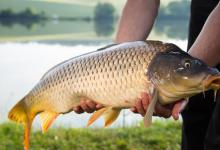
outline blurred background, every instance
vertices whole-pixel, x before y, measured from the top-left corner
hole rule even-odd
[[[47,70],[58,63],[62,61],[89,51],[94,51],[98,48],[112,43],[114,39],[117,30],[117,26],[125,0],[62,0],[0,0],[0,122],[7,122],[7,113],[11,107],[27,93],[38,81]],[[161,2],[160,10],[158,18],[148,39],[158,40],[175,43],[186,51],[190,0],[167,0]],[[53,126],[78,127],[85,127],[89,114],[75,115],[73,112],[59,117]],[[139,123],[141,116],[132,114],[128,111],[124,111],[114,126],[124,126]],[[103,121],[99,120],[94,126],[101,126]],[[34,124],[37,129],[40,126],[37,120]]]
[[[117,25],[126,0],[24,0],[0,0],[0,144],[0,150],[18,150],[22,149],[22,138],[23,132],[20,126],[8,123],[7,114],[11,107],[25,95],[39,80],[45,72],[53,66],[60,62],[75,56],[95,50],[113,42],[117,29]],[[146,129],[142,127],[140,115],[134,114],[128,111],[123,111],[112,129],[102,130],[94,127],[101,127],[103,123],[101,119],[94,124],[92,129],[79,129],[79,127],[85,127],[89,116],[88,114],[77,115],[72,112],[66,115],[60,116],[53,125],[53,129],[43,137],[40,132],[35,132],[31,137],[32,141],[31,145],[32,149],[45,150],[56,150],[60,149],[68,150],[73,148],[77,150],[100,149],[113,150],[118,149],[123,150],[128,149],[134,150],[138,149],[159,150],[175,150],[180,149],[181,126],[180,122],[169,121],[159,118],[155,118],[156,122],[152,128]],[[186,51],[190,0],[162,0],[158,18],[148,39],[174,43]],[[40,126],[38,117],[33,123],[34,129],[38,131]],[[57,127],[63,128],[57,131]],[[70,129],[69,127],[75,127]]]

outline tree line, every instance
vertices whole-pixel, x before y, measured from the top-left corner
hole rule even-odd
[[[98,36],[107,36],[111,35],[114,31],[115,23],[118,18],[119,18],[116,13],[114,6],[110,3],[99,3],[95,6],[94,11],[94,17],[90,17],[88,16],[76,18],[72,17],[60,17],[54,18],[50,16],[49,16],[43,11],[39,12],[35,12],[34,10],[30,8],[26,8],[25,10],[18,12],[14,13],[11,9],[7,9],[0,11],[0,24],[4,25],[5,26],[10,27],[14,24],[19,24],[24,26],[29,29],[30,28],[35,24],[39,24],[44,25],[45,22],[49,20],[53,20],[55,19],[61,21],[94,21],[95,26],[95,31]],[[155,25],[155,28],[157,32],[161,33],[165,33],[167,30],[167,26],[171,27],[169,28],[168,28],[170,34],[177,30],[179,30],[179,28],[177,29],[173,28],[169,23],[171,20],[175,20],[179,21],[188,20],[189,16],[189,12],[190,2],[187,0],[183,0],[181,1],[177,1],[171,2],[166,6],[162,5],[160,9],[158,18],[157,18],[159,22],[164,21],[162,26],[160,25],[161,23]],[[186,37],[187,36],[180,31],[178,33],[180,34],[181,38],[182,39]],[[187,25],[184,25],[184,31],[187,31]],[[186,22],[188,21],[183,21]]]

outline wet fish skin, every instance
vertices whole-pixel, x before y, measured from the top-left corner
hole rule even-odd
[[[170,45],[159,42],[135,42],[133,43],[127,43],[117,46],[110,47],[105,50],[99,51],[71,59],[55,67],[48,71],[33,90],[29,93],[25,99],[26,103],[26,107],[30,109],[29,111],[38,111],[32,113],[37,113],[48,109],[48,105],[50,110],[55,112],[64,113],[70,110],[79,103],[82,98],[88,98],[107,106],[122,107],[129,107],[133,105],[134,101],[141,92],[149,91],[149,86],[150,82],[147,79],[145,73],[151,60],[156,53],[167,49]],[[38,109],[31,110],[36,104],[42,107]]]
[[[179,49],[175,44],[165,43],[158,41],[136,41],[106,47],[94,52],[72,58],[62,63],[57,65],[51,69],[44,75],[36,86],[20,101],[13,107],[8,116],[12,120],[26,124],[25,126],[24,149],[28,150],[29,146],[29,137],[32,121],[38,113],[42,121],[42,129],[45,133],[49,127],[59,114],[64,114],[72,111],[72,108],[78,105],[82,99],[91,99],[98,103],[102,104],[106,107],[95,112],[91,117],[88,123],[90,125],[103,114],[105,118],[105,126],[108,126],[115,121],[119,114],[121,109],[130,107],[134,105],[136,99],[145,91],[154,97],[147,111],[145,118],[145,124],[150,125],[153,110],[157,100],[164,104],[179,100],[179,98],[186,98],[202,91],[202,87],[203,77],[210,74],[206,74],[208,67],[200,68],[195,72],[191,69],[188,74],[187,78],[197,81],[193,90],[187,93],[192,85],[186,84],[185,76],[184,72],[173,72],[176,68],[185,66],[185,59],[196,60]],[[220,84],[220,73],[214,74],[216,77],[208,81],[206,91],[211,85],[217,89]],[[186,92],[179,94],[178,88]],[[177,84],[174,86],[174,79]],[[193,67],[199,67],[199,64]],[[215,84],[211,83],[215,80]],[[158,64],[157,59],[160,60]],[[189,73],[194,72],[194,74]]]
[[[140,42],[135,42],[125,43],[101,49],[95,52],[73,58],[55,66],[46,73],[35,87],[21,100],[12,108],[8,115],[9,119],[18,122],[25,124],[24,145],[24,149],[29,150],[29,136],[32,122],[36,115],[39,114],[42,121],[42,129],[44,133],[47,130],[57,116],[71,111],[73,107],[79,104],[82,99],[88,98],[93,100],[106,106],[110,106],[120,108],[125,108],[131,106],[136,98],[140,95],[141,92],[145,92],[149,90],[149,83],[145,75],[150,61],[157,52],[166,50],[171,45],[156,41]],[[107,115],[106,125],[116,119],[121,109],[117,110],[110,108],[102,111]],[[97,120],[97,116],[93,115],[93,121]],[[91,118],[89,123],[92,123]]]

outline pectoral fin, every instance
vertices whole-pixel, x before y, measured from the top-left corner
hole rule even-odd
[[[42,132],[45,133],[48,129],[59,114],[55,112],[45,111],[41,113],[40,116],[41,122]]]
[[[100,117],[103,115],[105,120],[105,124],[104,126],[106,127],[112,124],[117,118],[119,114],[121,109],[109,107],[104,107],[106,108],[103,108],[93,113],[93,114],[90,118],[87,124],[87,126],[89,126],[94,122]]]
[[[157,94],[158,96],[158,94],[156,90],[154,90],[152,95],[152,99],[150,103],[146,113],[144,117],[144,123],[145,127],[149,127],[150,126],[152,122],[152,118],[155,106],[157,102],[158,98]]]

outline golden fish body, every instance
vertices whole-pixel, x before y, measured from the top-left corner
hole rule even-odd
[[[170,45],[159,42],[145,42],[139,41],[137,42],[130,42],[117,45],[85,55],[70,59],[56,66],[47,72],[33,90],[29,93],[25,99],[26,105],[33,113],[40,112],[46,110],[54,111],[58,113],[64,113],[70,111],[75,106],[79,104],[80,100],[88,98],[106,106],[121,107],[129,107],[133,105],[135,100],[139,97],[142,92],[150,91],[151,87],[146,75],[147,69],[149,64],[156,53],[167,49]]]
[[[121,109],[130,107],[134,105],[136,99],[140,97],[143,92],[149,93],[152,98],[147,110],[144,120],[146,126],[150,125],[155,105],[158,100],[163,104],[171,103],[180,99],[189,97],[198,93],[212,88],[216,90],[220,88],[220,73],[215,69],[209,67],[199,60],[191,56],[173,44],[165,43],[157,41],[138,41],[134,42],[129,42],[105,47],[94,52],[79,56],[68,60],[55,66],[46,73],[35,87],[21,100],[13,107],[8,116],[11,120],[25,124],[24,145],[24,149],[28,150],[29,144],[29,139],[30,131],[33,120],[38,113],[42,122],[42,132],[46,131],[59,114],[63,114],[72,111],[73,107],[79,105],[81,100],[90,99],[105,106],[93,114],[88,121],[88,126],[102,115],[105,117],[105,126],[108,126],[115,121],[119,114]]]
[[[92,123],[103,114],[105,117],[105,126],[110,125],[118,116],[122,108],[126,108],[132,106],[137,98],[141,95],[142,92],[149,92],[153,88],[148,80],[146,73],[147,73],[149,64],[153,58],[158,52],[162,52],[173,45],[169,44],[164,44],[158,41],[139,41],[135,42],[130,42],[116,45],[108,46],[97,51],[70,59],[54,67],[47,72],[33,89],[21,100],[15,105],[9,113],[8,117],[12,120],[23,123],[25,124],[24,145],[25,150],[29,150],[29,141],[30,131],[33,120],[37,114],[39,114],[42,122],[42,131],[45,132],[59,114],[63,114],[72,111],[73,107],[77,106],[82,99],[90,99],[105,106],[104,108],[94,113],[90,118],[88,125]]]

